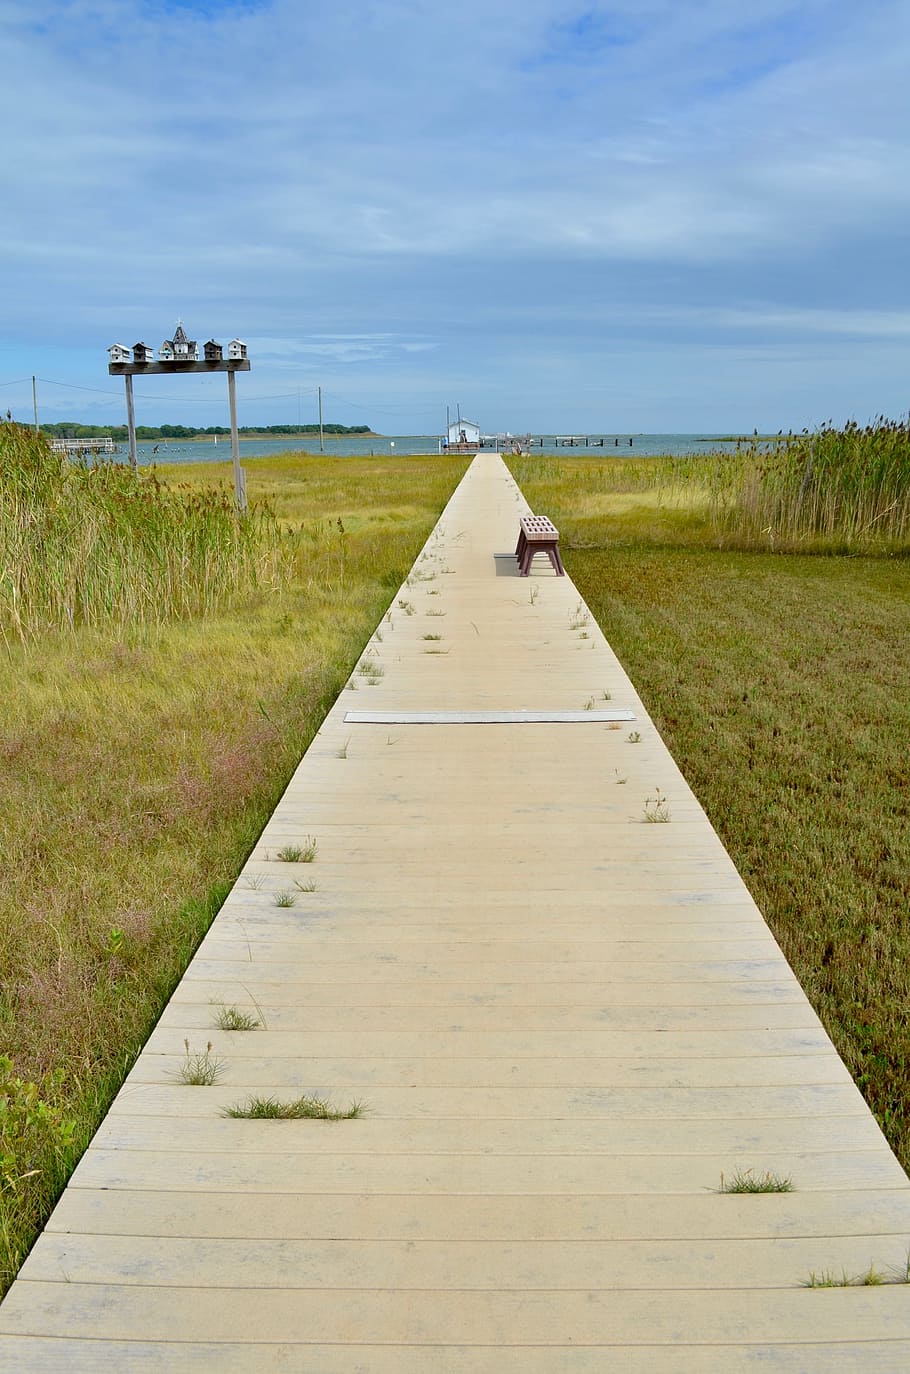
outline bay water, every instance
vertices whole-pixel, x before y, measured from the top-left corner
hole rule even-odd
[[[726,436],[683,434],[596,434],[576,436],[574,445],[566,444],[566,436],[533,435],[532,454],[553,453],[596,459],[611,456],[687,455],[712,451],[731,451],[737,442]],[[324,440],[324,454],[339,457],[435,454],[441,451],[441,438],[437,435],[399,436],[326,436]],[[230,436],[218,436],[217,444],[211,439],[142,441],[137,443],[137,458],[140,465],[231,461]],[[264,438],[239,438],[240,461],[282,453],[316,454],[319,450],[318,436],[272,436]],[[119,446],[120,461],[128,454],[126,443]]]

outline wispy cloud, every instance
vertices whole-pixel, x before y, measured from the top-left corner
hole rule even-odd
[[[311,335],[306,339],[274,337],[255,337],[248,342],[258,361],[277,369],[299,370],[301,364],[324,360],[341,363],[353,363],[374,362],[399,355],[428,352],[440,346],[437,342],[399,338],[393,334]]]

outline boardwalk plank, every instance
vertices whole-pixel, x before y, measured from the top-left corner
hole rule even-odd
[[[731,1290],[718,1302],[710,1292],[695,1290],[615,1290],[584,1287],[556,1291],[488,1292],[473,1290],[319,1289],[220,1287],[172,1287],[22,1281],[13,1288],[3,1307],[5,1327],[10,1333],[53,1334],[63,1322],[75,1338],[152,1339],[177,1330],[186,1341],[448,1345],[543,1345],[554,1349],[572,1345],[584,1331],[586,1344],[671,1345],[697,1331],[702,1344],[791,1343],[805,1338],[808,1324],[817,1323],[829,1342],[848,1341],[863,1329],[874,1331],[874,1339],[905,1339],[910,1308],[910,1290],[905,1286],[843,1290]]]

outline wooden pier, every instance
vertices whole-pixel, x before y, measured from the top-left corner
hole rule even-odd
[[[114,454],[119,452],[119,447],[111,437],[107,436],[79,439],[51,439],[51,447],[53,451],[70,454]]]
[[[604,441],[602,437],[594,439],[587,435],[555,435],[553,441],[555,447],[583,447],[596,446],[603,447]]]
[[[526,443],[528,449],[535,447],[544,449],[573,448],[613,448],[626,449],[634,446],[634,436],[593,434],[557,435],[544,435],[528,436]]]
[[[910,1285],[808,1287],[827,1276],[906,1273],[910,1186],[728,856],[571,581],[538,559],[525,581],[511,552],[526,504],[499,457],[475,460],[326,719],[0,1311],[0,1367],[29,1374],[98,1371],[354,1374],[746,1374],[897,1374],[910,1368]],[[364,1106],[359,1120],[229,1120],[223,1112],[254,1097],[287,1101],[305,1093]],[[186,1086],[187,1047],[222,1066],[213,1086]],[[793,1187],[754,1195],[723,1191],[737,1173]],[[219,1009],[236,1007],[259,1023],[249,1032],[217,1029]],[[291,862],[294,850],[316,844],[313,863]]]

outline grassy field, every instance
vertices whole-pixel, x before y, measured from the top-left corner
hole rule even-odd
[[[906,1168],[910,1166],[910,757],[910,563],[906,558],[785,555],[717,548],[708,491],[699,483],[676,490],[631,466],[614,468],[574,459],[546,460],[535,475],[533,458],[512,463],[530,504],[560,527],[566,566],[634,682],[674,756],[724,841],[806,990]]]
[[[276,499],[242,586],[190,614],[181,602],[129,627],[111,602],[111,619],[54,631],[53,589],[33,582],[29,594],[41,612],[21,639],[7,619],[6,653],[0,659],[0,1154],[0,1291],[9,1282],[71,1167],[140,1047],[315,730],[465,467],[464,459],[294,457],[246,463],[250,499],[269,493]],[[115,546],[101,538],[95,551],[110,549],[111,579],[124,587],[127,604],[155,561],[154,544],[137,546],[129,529]],[[172,499],[191,511],[214,479],[232,491],[229,466],[202,464],[158,472]],[[55,510],[71,522],[78,493],[55,487],[39,520],[34,502],[20,522],[22,560],[42,564],[26,535],[41,539]],[[209,532],[218,547],[221,516]],[[91,511],[104,524],[104,500]],[[154,519],[169,528],[158,501]],[[0,462],[0,486],[11,468]]]

